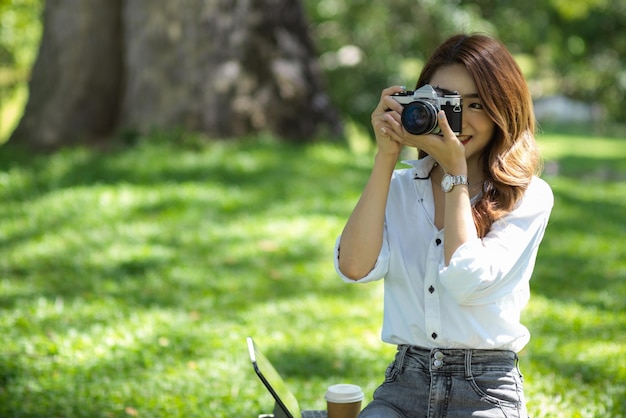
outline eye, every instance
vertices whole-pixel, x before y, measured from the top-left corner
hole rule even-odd
[[[484,109],[482,103],[478,102],[472,102],[474,103],[470,103],[468,107],[474,109],[480,110]]]

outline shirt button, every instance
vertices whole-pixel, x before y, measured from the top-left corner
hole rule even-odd
[[[441,243],[442,242],[441,239],[437,238],[435,241],[435,242],[438,247]]]
[[[434,353],[434,358],[437,360],[442,360],[444,356],[442,352],[438,351]]]
[[[434,368],[439,368],[443,366],[443,361],[441,360],[435,360],[433,363]]]
[[[431,294],[434,293],[435,289],[432,285],[431,285],[428,290]]]
[[[433,339],[437,339],[438,336],[436,332],[433,332],[431,335],[431,336]]]

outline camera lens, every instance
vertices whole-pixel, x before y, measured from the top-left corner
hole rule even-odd
[[[437,110],[431,103],[419,100],[409,103],[404,107],[401,119],[402,124],[407,132],[416,135],[420,135],[427,134],[433,131],[437,125]]]

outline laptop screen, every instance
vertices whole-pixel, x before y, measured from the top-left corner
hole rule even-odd
[[[247,340],[250,359],[254,367],[257,374],[275,399],[277,408],[275,409],[282,409],[288,418],[300,418],[301,414],[298,402],[294,395],[287,387],[284,381],[268,359],[258,350],[251,337],[248,337]]]

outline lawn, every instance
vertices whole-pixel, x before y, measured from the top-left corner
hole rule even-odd
[[[382,284],[349,287],[336,277],[332,264],[332,247],[366,180],[372,158],[367,152],[353,154],[343,146],[320,143],[302,147],[280,145],[265,137],[206,145],[189,135],[155,135],[127,148],[103,152],[76,148],[48,156],[31,157],[4,146],[0,153],[0,417],[253,417],[271,410],[272,402],[248,363],[245,336],[252,335],[286,379],[306,409],[324,408],[323,393],[329,384],[345,381],[361,385],[369,399],[395,349],[380,342]],[[625,140],[577,135],[543,134],[540,139],[546,159],[545,179],[552,185],[557,200],[532,281],[533,298],[523,316],[534,337],[520,356],[531,417],[620,417],[626,409],[626,151]]]

